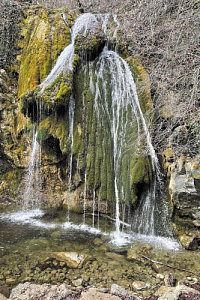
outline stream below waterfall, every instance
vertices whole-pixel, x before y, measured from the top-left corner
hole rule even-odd
[[[148,289],[141,290],[141,295],[148,296],[160,285],[163,279],[162,274],[172,273],[177,280],[182,280],[192,274],[179,270],[182,269],[198,273],[200,272],[199,253],[194,257],[193,253],[183,250],[175,240],[168,238],[154,237],[124,232],[121,236],[121,241],[115,239],[113,233],[115,229],[115,222],[105,217],[100,217],[96,216],[94,221],[92,215],[85,215],[85,224],[83,224],[83,214],[70,213],[70,223],[67,218],[66,212],[53,209],[43,211],[39,209],[29,210],[29,211],[5,210],[0,213],[0,225],[1,229],[0,238],[0,292],[8,295],[11,288],[21,282],[48,283],[55,284],[63,282],[74,287],[80,286],[85,287],[91,286],[104,287],[109,287],[114,283],[118,284],[130,290],[134,281],[140,281],[148,283]],[[88,260],[81,268],[75,269],[67,268],[53,258],[55,252],[77,252],[88,256]],[[160,265],[153,262],[154,261],[162,262],[165,265]],[[153,261],[144,260],[143,256]],[[169,264],[172,268],[164,266]],[[93,221],[95,224],[93,228]]]

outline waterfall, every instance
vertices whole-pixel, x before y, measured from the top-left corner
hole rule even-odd
[[[150,157],[151,168],[155,176],[152,181],[152,185],[148,190],[144,192],[141,198],[141,202],[134,214],[133,229],[140,233],[154,235],[158,234],[155,228],[155,216],[157,212],[158,220],[163,220],[163,227],[167,227],[165,217],[168,213],[168,209],[164,203],[163,199],[159,199],[159,204],[156,198],[156,189],[161,187],[161,174],[158,159],[152,144],[150,134],[143,114],[140,105],[132,72],[127,62],[116,51],[110,51],[106,45],[99,57],[95,61],[88,63],[90,80],[89,87],[93,96],[94,109],[93,114],[102,128],[102,148],[107,154],[112,148],[113,181],[115,204],[115,226],[117,235],[120,235],[121,225],[125,225],[125,204],[123,207],[123,212],[120,211],[120,203],[127,203],[131,202],[132,191],[130,170],[131,172],[132,157],[138,153],[142,142],[144,143],[143,147],[146,151],[146,157]],[[108,40],[112,39],[116,41],[119,24],[116,16],[86,13],[77,18],[71,32],[71,43],[66,47],[58,58],[56,63],[52,70],[45,80],[40,84],[41,92],[52,83],[61,74],[65,74],[73,71],[73,62],[75,47],[75,41],[78,34],[81,34],[86,37],[88,30],[94,31],[100,27]],[[69,180],[68,185],[71,186],[72,179],[73,147],[74,139],[73,135],[75,104],[75,98],[71,97],[69,105],[69,132],[71,143],[70,149],[69,170]],[[94,186],[93,193],[93,227],[95,222],[96,196],[98,197],[98,219],[99,217],[99,205],[100,197]],[[83,221],[85,224],[86,202],[87,176],[91,175],[87,171],[87,166],[85,170],[84,187],[84,214]],[[110,19],[115,24],[115,28],[111,38],[109,34],[109,24]],[[159,206],[164,212],[164,217],[160,218],[158,215]],[[92,76],[95,75],[95,83]],[[83,93],[83,102],[85,101]]]
[[[88,30],[94,31],[101,25],[104,33],[107,38],[109,38],[108,29],[107,30],[110,14],[98,14],[86,13],[79,16],[76,20],[71,32],[71,42],[62,52],[58,58],[56,63],[50,73],[46,78],[40,85],[40,88],[42,88],[42,91],[52,83],[53,83],[58,76],[59,76],[62,72],[64,76],[68,71],[73,71],[73,62],[75,46],[75,42],[77,35],[81,33],[85,38]],[[113,36],[116,39],[117,32],[119,27],[119,23],[117,19],[116,15],[113,16],[113,21],[116,25],[116,27]],[[67,20],[66,15],[62,12],[62,17],[67,25]]]
[[[41,194],[41,184],[42,186],[40,170],[41,164],[41,148],[38,142],[37,141],[37,133],[35,129],[35,127],[33,127],[32,148],[28,166],[28,169],[26,173],[24,182],[25,184],[25,188],[23,198],[23,207],[26,209],[35,207],[39,207],[40,205],[42,195]]]
[[[98,120],[101,124],[104,115],[108,123],[108,127],[110,128],[111,140],[113,146],[114,178],[115,200],[116,204],[115,217],[116,232],[120,233],[120,224],[124,222],[120,218],[120,204],[128,194],[131,194],[131,186],[125,186],[125,178],[121,178],[122,168],[124,161],[124,157],[129,150],[128,147],[134,148],[129,152],[130,156],[137,152],[136,148],[129,144],[127,134],[130,134],[130,141],[133,133],[130,130],[130,124],[135,120],[137,124],[137,128],[138,140],[140,141],[142,135],[144,135],[144,139],[143,143],[146,143],[147,154],[151,159],[152,170],[155,175],[150,188],[143,196],[140,207],[135,211],[133,228],[138,232],[152,235],[156,234],[155,229],[155,217],[156,195],[156,185],[161,184],[159,163],[154,149],[152,145],[149,131],[143,114],[141,109],[133,76],[128,63],[114,51],[110,51],[105,47],[96,64],[95,72],[96,78],[96,83],[94,95],[94,105]],[[163,208],[168,209],[161,198],[160,201]],[[110,96],[108,92],[108,81],[110,85]],[[163,218],[163,227],[167,227]],[[169,212],[165,211],[165,216]],[[124,218],[122,213],[122,218]]]

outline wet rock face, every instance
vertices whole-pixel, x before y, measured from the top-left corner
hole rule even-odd
[[[0,5],[0,35],[3,42],[0,49],[0,66],[11,66],[10,70],[12,74],[18,73],[19,68],[14,59],[19,52],[19,48],[23,48],[23,54],[17,58],[22,61],[19,82],[19,96],[28,90],[36,87],[46,76],[55,63],[58,56],[66,45],[70,42],[70,28],[76,17],[75,15],[67,14],[68,24],[67,28],[59,12],[53,13],[40,7],[33,8],[26,13],[22,28],[21,36],[19,39],[19,23],[22,19],[22,1],[13,1],[3,0]],[[159,52],[157,47],[161,48],[162,42],[159,38],[159,32],[163,32],[161,25],[164,26],[164,38],[167,33],[168,23],[163,24],[163,20],[173,19],[173,15],[178,9],[179,2],[173,6],[171,4],[164,9],[160,3],[156,4],[159,12],[157,22],[155,26],[155,37],[147,41],[146,37],[152,35],[145,34],[145,42],[137,21],[137,15],[142,17],[138,21],[145,19],[145,11],[149,9],[153,13],[155,8],[150,1],[141,8],[129,0],[122,3],[118,0],[112,1],[79,1],[76,6],[71,0],[65,2],[69,7],[94,12],[112,12],[117,13],[121,22],[120,29],[123,33],[124,39],[122,46],[126,45],[130,54],[134,52],[149,70],[151,81],[159,89],[154,96],[156,102],[162,94],[161,90],[165,89],[165,84],[160,84],[160,70],[163,70],[162,77],[167,79],[169,67],[163,66],[163,54]],[[191,159],[186,158],[183,164],[179,159],[183,153],[187,157],[187,150],[191,146],[192,150],[190,154],[195,151],[194,157],[198,151],[197,147],[192,147],[192,143],[197,143],[198,113],[193,116],[196,116],[197,122],[193,122],[194,127],[188,128],[184,124],[175,129],[172,135],[171,142],[177,156],[173,162],[168,162],[169,167],[170,193],[175,215],[181,220],[179,224],[187,219],[190,224],[187,228],[186,236],[182,238],[183,243],[187,249],[198,247],[199,241],[200,213],[199,209],[200,175],[197,162],[199,158]],[[71,93],[71,82],[60,82],[56,90],[50,90],[43,98],[47,113],[47,117],[40,125],[40,136],[48,153],[45,158],[44,175],[44,183],[50,187],[56,195],[63,189],[67,190],[67,158],[62,166],[58,165],[63,155],[69,155],[69,129],[63,116],[57,119],[49,117],[49,108],[53,99],[57,101],[56,106],[52,105],[51,112],[58,106],[59,110],[66,113]],[[22,114],[17,112],[17,105],[10,92],[10,87],[9,79],[3,70],[0,75],[0,101],[2,140],[3,149],[0,153],[0,172],[6,174],[3,180],[8,182],[7,186],[1,186],[1,190],[7,193],[11,181],[17,182],[16,178],[21,178],[21,172],[8,172],[13,166],[26,167],[28,163],[28,155],[31,149],[31,144],[23,134],[26,130],[31,133],[32,126]],[[85,164],[83,157],[82,137],[85,132],[80,123],[82,116],[81,107],[77,112],[74,149],[75,164],[80,164],[81,173],[83,173],[83,164]],[[90,55],[98,55],[104,43],[103,38],[97,35],[95,39],[89,39],[90,43],[85,38],[85,43],[77,41],[75,65],[78,65],[82,51],[87,49]],[[169,98],[163,97],[164,106],[158,109],[164,120],[169,120],[173,124],[175,116],[180,117],[176,109],[166,109]],[[184,89],[180,82],[175,92],[170,90],[170,103],[172,107],[187,98],[188,88],[185,97],[180,96]],[[74,174],[74,189],[83,187],[84,181],[83,174]],[[169,54],[170,65],[174,64],[173,47],[167,47],[173,51]],[[113,196],[112,188],[107,189],[103,186],[102,193],[109,193]],[[195,5],[185,10],[186,14],[191,8],[195,19],[196,11]],[[94,165],[88,173],[93,184],[93,173]],[[190,60],[186,60],[192,68],[195,63],[196,55],[193,56],[193,65]],[[181,12],[179,16],[180,21],[188,18]],[[179,229],[177,224],[176,232],[183,237],[183,232]],[[149,25],[147,20],[144,26],[148,33]],[[161,66],[159,72],[155,72],[155,65]],[[60,201],[65,201],[66,197],[63,193]],[[34,106],[37,101],[32,99],[30,104]],[[196,137],[188,142],[188,137],[193,137],[193,133]],[[53,161],[54,166],[52,168],[47,165]],[[97,176],[95,184],[99,185],[99,177]],[[102,176],[102,183],[109,179]],[[51,179],[49,175],[50,168],[53,174]],[[43,3],[51,5],[50,1],[43,1]],[[23,106],[23,112],[27,110],[27,105]],[[145,106],[148,102],[148,98],[142,110],[146,111]],[[177,68],[181,75],[184,70]],[[51,148],[57,153],[52,155]],[[61,6],[61,0],[55,4]],[[11,190],[16,190],[16,183]],[[88,90],[88,86],[84,91],[85,95]],[[190,45],[194,45],[186,41],[184,43]],[[89,94],[87,102],[91,102]],[[93,155],[93,150],[87,151]],[[195,97],[195,90],[191,93]],[[188,53],[194,50],[188,49]],[[91,140],[94,136],[92,131]],[[135,45],[133,50],[131,44]],[[187,35],[192,37],[192,33]],[[84,92],[80,90],[80,95]],[[21,100],[20,105],[24,105]],[[134,190],[138,189],[134,185]]]
[[[22,167],[24,165],[19,161],[21,161],[20,156],[24,158],[23,151],[26,147],[25,140],[21,139],[22,145],[16,137],[16,133],[20,126],[20,122],[16,123],[16,121],[18,110],[18,104],[16,96],[16,88],[14,85],[15,80],[12,79],[4,69],[0,69],[0,130],[0,194],[3,195],[3,199],[9,198],[13,198],[18,192],[19,183],[20,183],[23,171],[21,168],[17,169],[18,166]],[[3,205],[9,202],[7,201],[2,201]],[[23,115],[21,120],[25,121],[24,120]]]

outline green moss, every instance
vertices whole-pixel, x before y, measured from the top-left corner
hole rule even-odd
[[[150,88],[151,90],[150,83],[150,82],[148,74],[141,64],[135,59],[131,57],[129,57],[126,59],[133,73],[135,82],[136,84],[137,92],[141,108],[143,114],[147,112],[152,106],[151,93]]]
[[[70,85],[64,83],[63,81],[60,86],[59,90],[56,96],[55,100],[63,100],[71,94],[71,86],[68,86]]]
[[[136,196],[137,190],[138,183],[139,184],[144,184],[149,185],[152,180],[153,175],[152,170],[150,159],[149,157],[145,157],[140,155],[135,157],[134,157],[131,162],[131,174],[130,181],[132,189],[133,194],[132,197],[132,202],[134,203],[137,199],[137,194]]]
[[[68,133],[68,129],[66,124],[66,120],[60,118],[56,124],[55,132],[55,136],[59,141],[60,149],[64,155],[66,153],[69,151],[69,146]]]
[[[97,37],[95,36],[93,36],[91,42],[91,46],[94,47],[97,45],[98,41],[97,42]]]
[[[73,59],[73,65],[72,63],[73,66],[74,71],[75,70],[77,66],[80,61],[80,56],[77,54],[76,53]]]
[[[0,175],[1,186],[0,190],[0,194],[4,195],[8,194],[11,197],[15,198],[19,193],[20,184],[23,178],[24,172],[24,170],[22,169],[13,169],[5,173]]]
[[[49,138],[50,136],[49,132],[47,128],[40,128],[39,132],[38,133],[38,137],[37,135],[38,140],[45,140]]]
[[[53,121],[54,121],[53,119],[49,117],[49,118],[44,119],[39,125],[38,127],[38,131],[37,138],[39,141],[43,141],[49,138],[53,131],[53,125],[54,127]]]
[[[22,110],[24,106],[24,102],[23,97],[24,99],[24,93],[21,97],[21,99],[19,101],[19,111],[21,111]]]
[[[150,181],[150,176],[149,163],[149,159],[142,156],[138,156],[132,160],[131,165],[132,163],[131,174],[131,184],[145,183],[149,183]]]

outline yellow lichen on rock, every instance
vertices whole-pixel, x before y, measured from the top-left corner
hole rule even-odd
[[[135,82],[136,84],[137,92],[141,108],[143,113],[144,113],[152,107],[151,90],[151,85],[148,73],[147,72],[144,68],[139,62],[139,61],[135,59],[132,57],[128,57],[127,60],[128,64],[129,64],[134,75]]]
[[[20,47],[24,49],[21,58],[21,65],[19,74],[18,89],[18,95],[19,97],[24,93],[34,88],[43,81],[50,71],[52,67],[55,63],[58,56],[65,47],[70,41],[70,30],[66,25],[59,11],[49,11],[46,9],[40,7],[36,7],[29,10],[27,19],[25,19],[22,25],[22,31],[21,35],[25,38],[20,42]]]

